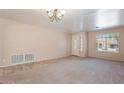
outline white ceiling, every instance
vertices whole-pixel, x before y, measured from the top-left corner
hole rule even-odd
[[[100,10],[102,9],[65,9],[66,11],[66,13],[62,20],[58,22],[50,22],[50,20],[49,20],[45,9],[1,9],[0,12],[0,17],[11,19],[22,22],[29,24],[31,24],[39,26],[43,26],[57,28],[64,29],[68,31],[74,32],[83,31],[93,31],[101,29],[109,28],[113,27],[122,26],[124,25],[124,10],[108,9]],[[100,28],[96,28],[96,26],[98,27]]]

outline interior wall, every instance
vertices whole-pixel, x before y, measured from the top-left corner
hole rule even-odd
[[[2,31],[0,29],[0,64],[2,61]]]
[[[9,24],[4,20],[0,20],[0,64],[3,64],[3,60],[1,59],[3,59],[4,51],[4,31],[6,28],[7,27],[3,24],[7,24],[5,25]]]
[[[6,29],[4,30],[4,34],[1,34],[5,36],[3,37],[4,41],[4,54],[3,61],[0,65],[4,66],[7,65],[12,65],[10,61],[11,56],[17,54],[30,53],[34,54],[35,58],[34,62],[35,61],[38,61],[51,59],[68,56],[71,55],[71,34],[64,31],[65,30],[58,29],[54,29],[41,27],[37,27],[32,25],[25,24],[10,20],[5,19],[0,19],[0,23],[4,20],[5,22],[4,24]]]
[[[91,32],[88,32],[88,56],[91,57],[95,57],[100,58],[107,59],[111,60],[124,61],[124,27],[118,27],[120,28],[116,28],[104,30]],[[98,52],[96,49],[96,34],[105,33],[109,33],[110,32],[119,32],[119,53],[107,52]]]

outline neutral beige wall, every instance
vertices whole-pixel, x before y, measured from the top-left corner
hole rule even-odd
[[[94,32],[88,32],[88,56],[93,57],[101,58],[113,60],[124,61],[124,27],[118,27],[120,28],[115,28],[111,29],[98,31]],[[120,34],[119,39],[119,53],[115,53],[103,52],[98,52],[96,49],[96,38],[95,40],[96,34],[103,33],[109,33],[110,32],[119,32],[119,36]]]
[[[4,31],[6,28],[7,27],[3,24],[7,24],[6,25],[8,24],[7,21],[3,20],[0,20],[0,64],[3,64],[2,58],[3,60],[4,48],[3,50],[4,46],[4,38],[3,40],[4,35]]]
[[[0,64],[2,61],[2,31],[0,29]]]
[[[68,56],[71,55],[71,34],[66,32],[63,31],[65,30],[58,29],[54,29],[39,27],[34,26],[21,23],[9,20],[4,20],[6,21],[4,25],[6,26],[4,32],[4,38],[3,36],[4,42],[4,52],[3,63],[1,64],[0,65],[11,65],[10,58],[12,57],[10,56],[16,54],[29,53],[33,53],[35,56],[35,60],[33,61],[39,61],[44,60],[51,59]],[[2,21],[3,19],[0,19],[0,23]]]

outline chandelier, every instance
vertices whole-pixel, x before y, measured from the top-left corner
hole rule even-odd
[[[59,9],[51,9],[46,11],[50,20],[52,21],[50,22],[56,21],[56,22],[62,19],[65,13],[65,10]]]

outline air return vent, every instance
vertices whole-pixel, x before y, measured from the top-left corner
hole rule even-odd
[[[25,54],[25,61],[30,61],[34,60],[34,55],[32,54]]]
[[[23,54],[19,55],[12,55],[11,58],[11,63],[14,64],[22,63],[27,62],[32,62],[34,59],[34,54]]]
[[[13,64],[17,63],[21,63],[25,60],[22,59],[24,59],[23,55],[15,55],[11,56],[11,61]]]

